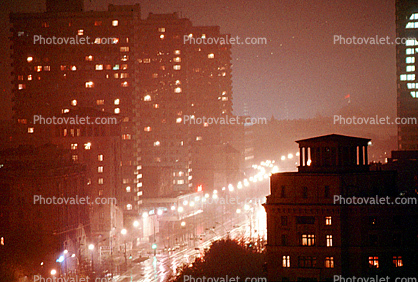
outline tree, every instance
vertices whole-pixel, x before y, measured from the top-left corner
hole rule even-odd
[[[190,266],[184,265],[181,269],[178,276],[172,278],[171,281],[175,282],[186,281],[183,279],[187,276],[195,278],[211,277],[216,278],[227,277],[239,277],[242,282],[246,278],[265,277],[266,275],[263,269],[263,266],[265,262],[265,257],[263,253],[256,252],[235,240],[226,239],[214,242],[202,258],[198,259]]]

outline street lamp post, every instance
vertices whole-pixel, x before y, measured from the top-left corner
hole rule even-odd
[[[127,262],[126,249],[127,251],[126,244],[126,237],[125,235],[127,234],[127,230],[126,229],[123,229],[122,228],[121,233],[124,237],[124,253],[125,263],[125,267],[127,267]]]
[[[94,272],[94,262],[93,251],[95,247],[93,244],[90,244],[88,247],[88,248],[91,252],[91,271]]]

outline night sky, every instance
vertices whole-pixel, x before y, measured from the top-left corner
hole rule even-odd
[[[234,113],[242,115],[246,104],[250,115],[256,117],[269,117],[274,116],[279,119],[309,118],[319,115],[333,116],[347,103],[346,95],[350,94],[352,105],[358,108],[367,116],[396,116],[396,86],[395,45],[333,45],[334,34],[346,37],[386,37],[395,38],[395,0],[378,0],[356,1],[341,0],[331,1],[307,0],[286,0],[282,1],[264,0],[236,0],[232,1],[210,0],[186,0],[174,1],[150,0],[144,1],[128,0],[122,1],[88,0],[84,3],[86,10],[106,10],[108,4],[129,4],[140,3],[142,10],[142,19],[150,13],[171,13],[177,11],[184,17],[190,18],[194,25],[219,25],[222,32],[243,38],[248,37],[265,37],[268,41],[267,45],[236,45],[232,47],[233,69],[233,89]],[[1,86],[0,118],[4,119],[10,117],[10,64],[6,29],[2,28],[0,52]],[[6,27],[9,11],[20,12],[35,12],[44,11],[44,1],[5,0],[1,14],[1,25]]]

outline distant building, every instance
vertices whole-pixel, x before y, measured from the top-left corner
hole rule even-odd
[[[56,268],[60,266],[56,261],[63,253],[64,249],[68,251],[68,257],[74,254],[72,258],[67,260],[67,271],[74,272],[76,268],[80,271],[87,269],[90,259],[87,243],[89,243],[90,229],[88,209],[89,205],[85,204],[62,204],[64,199],[72,200],[85,198],[89,195],[86,183],[86,171],[83,165],[73,163],[70,157],[69,150],[61,150],[51,144],[40,147],[31,147],[27,146],[0,151],[0,188],[2,196],[0,200],[0,235],[1,239],[0,254],[4,260],[8,262],[10,268],[20,264],[25,268],[26,274],[41,274],[46,276],[52,268]]]
[[[414,0],[396,0],[396,37],[407,41],[401,44],[396,45],[397,88],[397,113],[398,117],[404,119],[413,118],[418,119],[418,86],[416,74],[416,55],[418,51],[417,31],[418,27],[418,1]],[[398,124],[398,150],[418,150],[418,129],[417,124],[410,121],[409,124]]]
[[[416,250],[418,230],[416,223],[418,213],[416,205],[351,205],[336,201],[336,197],[388,197],[392,200],[398,193],[396,186],[396,173],[392,171],[370,171],[367,159],[367,146],[370,139],[352,137],[332,134],[298,141],[300,152],[298,172],[272,174],[271,180],[271,193],[267,198],[265,206],[267,214],[267,264],[269,281],[333,281],[333,276],[353,277],[386,276],[395,277],[412,276],[416,272],[417,260]]]

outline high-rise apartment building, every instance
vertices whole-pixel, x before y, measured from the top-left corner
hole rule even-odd
[[[223,127],[203,122],[203,117],[210,118],[215,118],[231,116],[232,108],[231,94],[232,90],[231,78],[230,49],[229,45],[211,44],[192,44],[196,38],[202,40],[210,37],[219,39],[225,36],[220,33],[219,27],[194,27],[188,19],[179,18],[177,13],[160,15],[150,14],[138,31],[139,43],[138,71],[141,76],[141,81],[139,94],[136,98],[136,122],[139,126],[137,141],[138,154],[144,173],[144,197],[167,196],[174,193],[182,193],[194,191],[198,184],[193,180],[193,161],[197,158],[210,158],[210,153],[204,154],[193,154],[192,148],[204,143],[207,147],[220,144],[226,141],[221,131]]]
[[[41,115],[46,118],[82,107],[88,107],[122,116],[121,133],[122,142],[121,167],[123,192],[118,204],[123,208],[125,215],[135,215],[138,211],[138,197],[140,182],[137,178],[137,165],[133,145],[133,127],[132,123],[134,86],[138,78],[133,75],[134,55],[131,47],[134,36],[133,26],[138,25],[140,18],[140,5],[128,6],[110,6],[108,11],[100,12],[86,12],[74,11],[64,12],[51,8],[45,13],[11,14],[12,34],[13,84],[14,119],[19,123],[28,124],[28,134],[45,134],[52,129],[53,125],[41,125],[35,124],[34,116]]]
[[[193,26],[189,19],[181,18],[176,14],[150,14],[145,20],[140,19],[140,5],[109,5],[108,11],[80,11],[83,6],[80,1],[74,0],[72,5],[59,5],[48,0],[46,13],[17,13],[10,16],[12,25],[13,95],[15,121],[27,126],[28,134],[47,136],[53,126],[35,124],[36,115],[41,115],[45,118],[67,113],[80,108],[90,108],[120,116],[121,124],[121,181],[118,204],[124,211],[125,222],[129,218],[128,223],[139,215],[142,198],[187,193],[193,191],[199,185],[193,177],[193,159],[210,157],[212,150],[199,150],[200,154],[193,155],[192,147],[200,145],[217,145],[229,142],[227,126],[201,122],[198,118],[216,118],[232,116],[232,93],[230,44],[194,44],[190,38],[199,39],[213,38],[218,40],[223,37],[218,26]]]
[[[398,38],[406,39],[405,44],[396,44],[397,74],[397,107],[398,117],[403,118],[413,117],[418,118],[418,84],[416,75],[417,73],[416,69],[417,65],[416,60],[416,55],[418,51],[418,1],[410,0],[396,0],[396,34]],[[418,150],[418,127],[414,124],[402,124],[398,126],[398,150]]]

